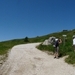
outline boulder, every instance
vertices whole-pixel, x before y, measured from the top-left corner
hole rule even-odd
[[[43,43],[43,45],[50,45],[54,42],[52,41],[57,37],[52,37],[54,36],[50,37],[48,38],[50,39],[46,39]]]

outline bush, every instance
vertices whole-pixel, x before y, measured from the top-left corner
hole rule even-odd
[[[29,42],[28,37],[25,37],[24,42],[27,42],[25,43]]]

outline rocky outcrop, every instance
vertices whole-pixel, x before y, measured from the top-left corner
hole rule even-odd
[[[50,39],[46,39],[43,43],[43,45],[50,45],[54,42],[52,41],[57,37],[52,37],[54,36],[50,37],[48,38]]]

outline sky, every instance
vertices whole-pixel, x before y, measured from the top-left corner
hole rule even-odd
[[[18,39],[27,37],[32,38],[37,36],[41,36],[56,32],[59,32],[63,30],[70,30],[75,29],[75,0],[0,0],[0,41],[12,40],[13,39]]]

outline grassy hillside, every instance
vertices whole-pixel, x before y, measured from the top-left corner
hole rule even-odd
[[[29,38],[15,39],[6,41],[0,42],[0,55],[6,54],[9,50],[10,49],[15,45],[28,43],[41,42],[42,42],[46,39],[47,39],[51,36],[60,37],[64,42],[64,39],[62,35],[67,35],[65,45],[64,47],[62,42],[62,45],[61,43],[60,50],[61,48],[60,52],[61,56],[69,55],[69,56],[65,61],[69,63],[75,64],[75,52],[73,52],[72,41],[72,36],[75,35],[75,29],[71,30],[67,31],[69,30],[63,30],[63,31],[50,34],[49,34],[42,36],[38,36],[33,38]],[[39,45],[38,48],[42,50],[44,50],[53,51],[53,47],[51,46],[47,46]]]

